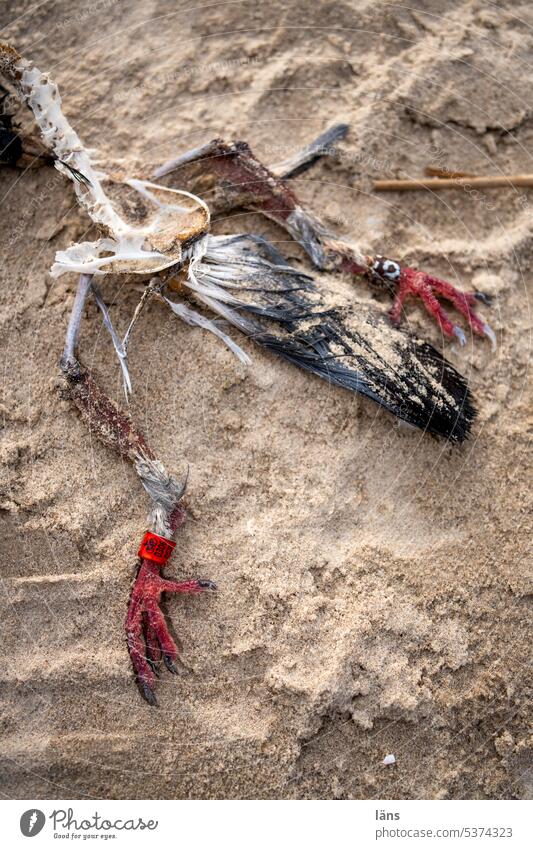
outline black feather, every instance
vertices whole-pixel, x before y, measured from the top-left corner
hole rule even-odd
[[[269,333],[259,333],[253,336],[255,342],[332,384],[363,394],[387,409],[397,417],[423,430],[461,444],[468,436],[476,413],[466,381],[432,346],[413,337],[408,337],[410,344],[406,346],[396,340],[395,350],[400,356],[400,365],[392,365],[387,357],[378,354],[365,339],[367,354],[356,352],[356,347],[352,347],[355,333],[344,324],[341,315],[328,316],[328,322],[315,326],[312,332],[303,334],[294,333],[282,336]],[[384,322],[383,335],[396,335],[399,331]],[[346,352],[341,355],[332,353],[332,345],[342,344]]]
[[[6,129],[0,122],[0,164],[15,165],[22,154],[22,144],[21,139],[16,133],[9,129]]]
[[[211,237],[210,246],[196,273],[203,284],[224,287],[224,278],[231,279],[231,292],[239,295],[234,308],[242,317],[236,324],[260,345],[333,384],[361,393],[387,409],[399,418],[421,429],[459,444],[469,435],[476,412],[466,381],[456,369],[431,345],[391,325],[386,317],[353,300],[341,306],[331,305],[332,297],[310,277],[286,265],[286,261],[265,241],[256,237],[232,237]],[[296,284],[292,289],[286,285],[289,278]]]
[[[68,169],[76,181],[87,186],[87,187],[91,187],[91,183],[87,177],[81,172],[66,162],[61,160],[57,161],[63,166]]]

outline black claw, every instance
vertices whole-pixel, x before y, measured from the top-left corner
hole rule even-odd
[[[493,300],[493,296],[487,293],[475,291],[474,295],[477,300],[488,306],[492,304]]]
[[[138,683],[140,692],[144,699],[152,706],[157,706],[157,700],[154,692],[150,686],[147,683],[139,681]]]
[[[178,670],[172,658],[168,655],[163,655],[163,657],[165,665],[169,672],[173,674],[178,674]]]
[[[146,658],[146,659],[148,663],[155,675],[160,676],[160,665],[150,658]]]
[[[215,591],[218,589],[217,584],[213,581],[205,579],[199,579],[198,584],[201,588]]]

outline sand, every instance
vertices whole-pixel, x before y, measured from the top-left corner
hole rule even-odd
[[[63,176],[46,167],[24,173],[2,167],[1,405],[2,721],[2,793],[13,798],[523,798],[531,795],[533,772],[528,722],[530,712],[531,580],[528,568],[531,400],[527,385],[531,343],[530,287],[533,238],[532,193],[517,189],[373,195],[371,177],[421,176],[428,163],[480,174],[532,172],[533,14],[529,3],[417,2],[409,7],[367,2],[236,2],[205,4],[95,2],[4,2],[3,36],[54,76],[77,132],[113,172],[132,175],[215,136],[247,139],[262,160],[278,162],[337,120],[353,127],[337,160],[325,160],[295,183],[303,199],[340,234],[375,252],[415,261],[465,287],[483,289],[495,297],[494,307],[481,310],[498,333],[498,349],[471,335],[464,350],[443,337],[417,305],[409,305],[408,322],[468,376],[480,412],[472,439],[458,450],[399,426],[371,403],[331,387],[243,341],[254,362],[247,370],[216,338],[180,323],[156,303],[144,314],[131,347],[132,412],[167,466],[177,474],[190,468],[188,501],[193,517],[180,534],[172,571],[181,577],[200,575],[219,582],[217,596],[167,599],[166,609],[183,646],[184,672],[159,680],[157,710],[143,703],[133,683],[122,627],[148,504],[132,469],[89,436],[73,408],[58,394],[58,359],[76,281],[71,274],[52,282],[48,272],[56,251],[92,232]],[[122,401],[119,368],[92,303],[83,328],[83,358],[98,371],[112,396]],[[236,212],[215,227],[218,232],[254,231],[270,237],[291,260],[308,266],[284,233],[257,215]],[[114,277],[103,285],[115,322],[125,328],[140,294]],[[386,310],[388,301],[359,282],[331,278],[328,283]],[[388,752],[396,755],[394,767],[380,763]]]

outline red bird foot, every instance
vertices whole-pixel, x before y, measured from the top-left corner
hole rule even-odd
[[[462,314],[471,330],[481,336],[485,336],[490,340],[493,350],[497,349],[495,331],[476,314],[474,307],[480,302],[490,306],[491,296],[481,292],[466,293],[459,290],[450,283],[411,267],[401,266],[398,262],[378,256],[372,259],[372,278],[389,286],[394,286],[394,302],[389,314],[392,321],[397,324],[401,319],[405,300],[410,296],[419,297],[430,315],[434,318],[444,334],[451,337],[456,337],[462,347],[467,343],[464,331],[454,323],[439,302],[439,298],[448,300],[458,312]]]
[[[142,695],[150,705],[157,705],[154,689],[156,678],[162,659],[170,672],[177,673],[175,662],[179,657],[179,652],[170,632],[160,605],[162,592],[189,593],[199,593],[209,590],[216,590],[215,582],[207,580],[193,580],[179,582],[163,577],[160,572],[160,565],[151,560],[142,559],[132,591],[126,621],[127,644],[139,688]]]

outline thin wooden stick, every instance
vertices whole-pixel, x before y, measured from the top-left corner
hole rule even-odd
[[[376,191],[411,191],[423,189],[431,189],[437,191],[444,189],[465,188],[484,188],[517,187],[533,188],[533,173],[524,175],[517,175],[490,177],[458,177],[419,179],[377,180],[372,184]]]
[[[470,178],[480,176],[471,172],[455,171],[447,168],[443,168],[435,166],[427,166],[424,170],[427,177],[452,178]]]

